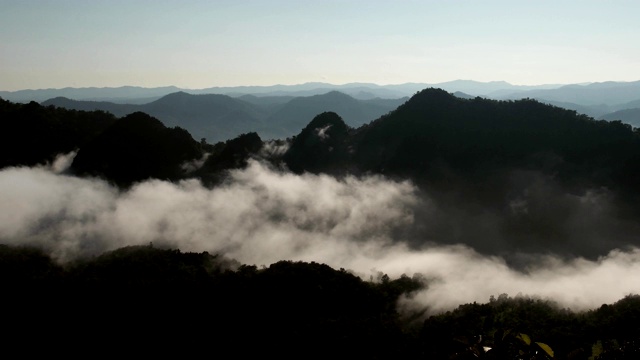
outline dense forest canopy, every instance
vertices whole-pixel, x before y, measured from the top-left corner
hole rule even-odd
[[[212,144],[195,138],[181,126],[168,127],[161,121],[141,111],[118,117],[104,111],[84,111],[0,100],[3,127],[0,157],[3,214],[0,218],[0,275],[9,295],[4,301],[7,309],[14,309],[9,323],[21,332],[31,331],[28,324],[38,324],[37,338],[72,336],[92,344],[110,328],[119,328],[123,339],[139,336],[190,347],[213,338],[221,345],[239,337],[257,346],[240,350],[243,355],[269,354],[289,358],[313,348],[317,356],[350,357],[506,358],[512,354],[534,358],[633,358],[638,350],[638,300],[631,276],[637,264],[640,163],[640,132],[623,122],[600,120],[531,99],[498,101],[477,97],[458,97],[437,88],[419,91],[402,105],[369,123],[350,126],[336,112],[326,111],[313,116],[296,136],[266,141],[255,131]],[[572,279],[586,280],[590,275],[611,291],[560,285]],[[54,324],[65,323],[66,335],[52,334]],[[621,275],[617,288],[605,275]]]
[[[111,351],[146,351],[148,355],[180,350],[183,355],[196,355],[203,344],[215,344],[216,351],[226,352],[240,337],[246,346],[233,349],[238,356],[277,356],[281,358],[295,358],[312,351],[307,357],[364,357],[377,359],[410,358],[464,359],[469,358],[505,359],[520,356],[529,359],[633,359],[638,353],[640,296],[632,295],[590,311],[575,312],[546,299],[501,294],[484,303],[462,304],[453,311],[427,316],[424,311],[398,311],[397,302],[430,285],[429,281],[418,274],[393,278],[381,273],[374,279],[364,280],[344,269],[334,269],[321,263],[281,261],[260,268],[208,253],[184,253],[175,249],[162,249],[150,245],[125,247],[93,257],[59,265],[39,249],[0,245],[0,277],[6,293],[2,301],[11,312],[4,317],[4,325],[15,330],[8,338],[18,344],[24,342],[21,332],[30,332],[29,338],[52,344],[71,338],[80,345],[63,350],[72,355],[80,349],[100,345],[103,339],[117,334],[117,341],[110,343]]]

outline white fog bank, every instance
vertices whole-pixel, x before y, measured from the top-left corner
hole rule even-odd
[[[120,191],[101,180],[77,178],[59,173],[60,164],[53,168],[8,168],[0,171],[0,243],[12,245],[32,245],[44,248],[57,260],[64,262],[78,257],[94,255],[128,245],[160,244],[186,251],[219,253],[246,264],[267,265],[282,260],[314,261],[353,271],[366,279],[381,271],[392,278],[419,273],[429,280],[429,288],[402,304],[408,307],[427,306],[433,311],[449,310],[463,303],[488,301],[490,296],[521,294],[553,299],[561,305],[576,310],[587,309],[614,302],[628,294],[640,292],[640,249],[616,250],[595,260],[576,258],[565,260],[551,255],[539,258],[526,272],[512,270],[502,258],[482,255],[463,245],[444,246],[430,245],[420,250],[411,249],[403,239],[394,238],[394,230],[413,224],[415,207],[434,207],[426,197],[418,197],[416,188],[409,182],[395,182],[379,177],[337,179],[322,175],[295,175],[274,170],[253,160],[246,169],[232,172],[228,181],[220,187],[207,189],[194,179],[175,184],[156,180],[143,182],[126,191]]]

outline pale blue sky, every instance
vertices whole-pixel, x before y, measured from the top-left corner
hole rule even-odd
[[[409,82],[434,83],[460,79],[483,81],[503,80],[515,84],[536,84],[640,80],[640,1],[636,0],[470,1],[376,1],[283,0],[241,1],[182,1],[0,0],[0,90],[129,85],[151,87],[171,85],[194,89],[218,86],[291,84],[317,81],[334,83],[363,82],[394,84]]]

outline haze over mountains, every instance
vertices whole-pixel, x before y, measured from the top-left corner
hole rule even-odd
[[[639,107],[627,108],[603,115],[598,118],[611,121],[614,120],[619,120],[623,122],[631,125],[634,127],[640,127],[640,103],[636,101],[630,106],[639,106]]]
[[[620,120],[634,126],[640,123],[638,112],[640,105],[640,82],[610,82],[586,84],[523,86],[515,86],[502,81],[484,82],[458,80],[434,85],[415,83],[395,85],[381,85],[361,83],[338,85],[322,83],[310,83],[295,85],[224,87],[190,90],[173,87],[155,88],[143,88],[139,87],[29,90],[0,93],[3,98],[17,102],[38,101],[45,105],[51,105],[80,110],[103,110],[121,117],[136,111],[141,111],[156,117],[169,126],[182,126],[196,138],[205,138],[211,142],[223,141],[248,132],[256,132],[265,139],[277,139],[292,136],[303,128],[307,119],[323,111],[336,111],[349,126],[356,127],[371,121],[396,108],[419,90],[429,87],[441,88],[463,98],[472,98],[478,96],[500,100],[530,98],[549,104],[568,109],[599,119]]]
[[[482,82],[467,80],[457,80],[448,82],[430,84],[426,83],[411,83],[388,85],[381,85],[369,83],[351,83],[339,85],[314,82],[295,85],[251,86],[223,87],[215,87],[200,89],[184,89],[173,86],[156,88],[148,88],[129,86],[125,86],[117,88],[73,88],[8,91],[0,91],[0,97],[10,101],[19,102],[33,101],[40,102],[56,97],[65,97],[76,100],[107,101],[121,103],[140,103],[149,101],[177,91],[182,91],[192,94],[224,94],[236,97],[244,95],[269,96],[306,96],[319,95],[335,90],[359,99],[384,98],[399,98],[412,95],[416,92],[429,87],[441,88],[450,92],[459,91],[476,96],[500,93],[509,94],[515,92],[539,89],[553,89],[563,86],[553,84],[549,85],[527,86],[512,85],[504,81]]]
[[[146,113],[158,118],[167,126],[180,126],[186,129],[197,139],[205,138],[213,143],[230,139],[247,132],[256,132],[266,139],[283,139],[294,135],[304,127],[310,118],[323,111],[334,111],[339,113],[350,126],[356,127],[379,117],[391,111],[408,99],[379,99],[359,100],[335,90],[321,95],[293,97],[282,96],[258,97],[247,95],[234,98],[227,95],[213,94],[194,95],[183,92],[172,93],[150,103],[138,105],[130,104],[122,104],[100,101],[81,101],[60,97],[47,100],[41,103],[46,106],[52,105],[69,109],[90,111],[95,110],[103,110],[120,117],[139,111]]]

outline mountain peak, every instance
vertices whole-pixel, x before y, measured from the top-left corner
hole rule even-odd
[[[161,98],[161,99],[176,98],[181,98],[185,97],[194,96],[184,91],[178,91],[166,95]]]
[[[418,104],[434,104],[457,103],[463,100],[448,92],[440,88],[435,88],[431,87],[418,92],[407,101],[406,105],[410,106]]]
[[[341,132],[347,132],[348,127],[342,118],[338,114],[334,112],[328,111],[329,112],[324,112],[316,116],[303,130],[303,132],[317,131],[318,129],[322,129],[330,127],[332,131],[341,130]]]
[[[334,112],[323,112],[315,117],[293,140],[289,149],[285,155],[284,160],[291,170],[295,172],[305,170],[313,172],[332,172],[331,168],[339,169],[341,164],[348,158],[345,140],[349,137],[349,128],[340,116]]]

